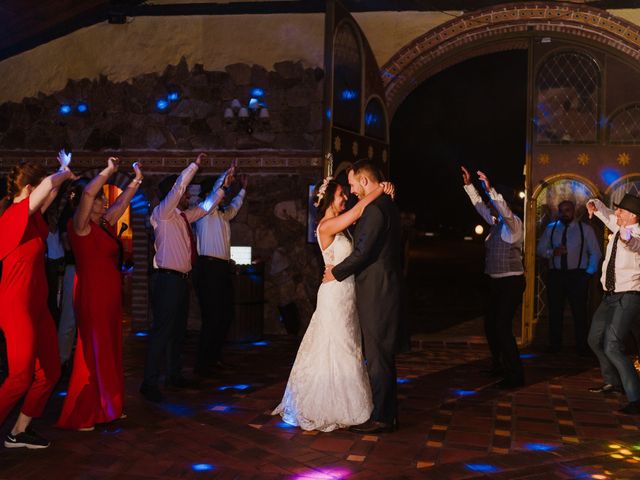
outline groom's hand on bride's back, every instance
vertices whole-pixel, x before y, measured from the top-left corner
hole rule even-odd
[[[326,265],[325,268],[322,283],[325,283],[336,280],[332,273],[333,265]]]

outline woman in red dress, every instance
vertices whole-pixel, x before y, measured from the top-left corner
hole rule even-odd
[[[48,227],[42,215],[54,199],[61,183],[74,175],[67,169],[68,160],[59,172],[45,178],[44,167],[31,162],[22,162],[14,168],[7,179],[7,195],[0,203],[0,259],[2,263],[2,277],[0,281],[0,328],[5,334],[9,374],[0,387],[0,425],[4,422],[9,413],[18,401],[26,394],[19,416],[13,428],[5,438],[4,445],[8,448],[26,447],[31,449],[48,447],[50,443],[30,428],[31,418],[40,416],[60,374],[59,358],[55,325],[47,306],[47,285],[44,261],[45,242],[48,234]]]
[[[109,422],[123,417],[124,382],[122,360],[122,317],[120,264],[121,260],[121,246],[115,230],[118,219],[123,215],[142,181],[142,176],[138,163],[134,164],[135,178],[108,209],[102,190],[109,177],[117,170],[117,159],[112,157],[108,159],[108,166],[84,188],[79,205],[68,227],[68,236],[76,261],[77,284],[75,289],[74,302],[78,332],[78,338],[68,390],[57,426],[62,428],[89,431],[93,430],[96,424]]]

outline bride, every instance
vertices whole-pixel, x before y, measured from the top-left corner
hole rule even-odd
[[[300,346],[281,402],[271,415],[280,414],[285,422],[303,429],[329,432],[335,429],[361,424],[369,419],[373,406],[368,376],[363,358],[361,344],[361,333],[356,306],[355,280],[352,276],[341,282],[334,281],[321,284],[317,298],[317,306]],[[345,211],[347,197],[342,188],[332,177],[327,177],[315,187],[315,204],[319,221],[317,231],[318,242],[326,265],[336,265],[349,256],[353,248],[346,229],[361,217],[367,205],[384,193],[393,196],[394,190],[393,184],[382,182],[380,187],[363,198],[351,210]]]

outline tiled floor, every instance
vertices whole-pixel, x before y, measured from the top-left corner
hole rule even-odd
[[[0,450],[0,479],[61,479],[80,478],[149,479],[153,478],[288,479],[423,479],[487,478],[536,480],[584,478],[603,479],[640,478],[640,418],[614,413],[626,400],[620,396],[607,397],[588,393],[586,387],[600,382],[595,362],[567,355],[524,355],[529,386],[513,391],[499,391],[482,372],[488,353],[483,345],[421,342],[426,349],[398,357],[401,430],[394,433],[369,436],[340,431],[329,433],[305,432],[282,423],[279,417],[271,417],[268,412],[278,403],[295,353],[294,341],[274,338],[266,344],[231,348],[226,360],[236,367],[205,383],[198,389],[167,393],[168,401],[158,406],[147,403],[137,393],[146,338],[129,336],[125,343],[128,418],[86,433],[62,431],[52,427],[62,400],[60,389],[52,398],[44,418],[35,423],[36,428],[55,442],[51,448],[41,451]],[[193,356],[187,355],[185,363],[189,366]],[[192,354],[193,337],[188,348]]]

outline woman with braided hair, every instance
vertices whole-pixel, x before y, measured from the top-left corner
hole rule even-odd
[[[31,449],[47,448],[50,443],[30,428],[31,418],[40,416],[60,374],[59,359],[55,325],[48,308],[44,255],[48,227],[42,215],[56,196],[59,186],[73,175],[68,168],[70,157],[61,152],[58,158],[62,168],[57,172],[47,177],[42,166],[32,162],[22,162],[13,168],[7,179],[7,196],[0,201],[0,260],[4,263],[0,284],[0,326],[6,338],[9,375],[0,387],[0,424],[2,424],[13,407],[26,394],[17,422],[5,439],[4,444],[7,448],[25,447]]]

